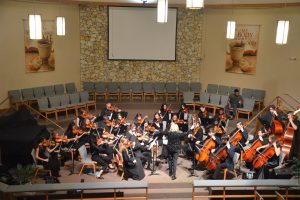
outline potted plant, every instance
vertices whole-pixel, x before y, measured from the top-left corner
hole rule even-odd
[[[24,166],[20,164],[17,164],[17,166],[12,172],[13,175],[18,182],[19,184],[23,184],[30,183],[36,169],[35,165],[33,164],[24,165]]]

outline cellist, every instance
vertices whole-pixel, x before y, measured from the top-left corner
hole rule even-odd
[[[283,116],[279,113],[276,111],[276,109],[275,105],[270,105],[269,107],[269,111],[260,117],[259,118],[262,123],[266,129],[266,130],[270,130],[272,128],[274,120],[279,120],[277,121],[282,122],[283,118]]]
[[[294,117],[294,116],[293,112],[288,112],[287,116],[291,127],[296,131],[298,132],[294,134],[294,136],[292,146],[292,151],[291,156],[293,157],[297,157],[298,149],[299,129],[300,125],[300,121]]]
[[[260,179],[268,179],[269,177],[269,169],[273,168],[279,165],[279,156],[281,152],[281,148],[277,143],[277,139],[275,135],[270,135],[268,139],[269,141],[269,143],[256,149],[257,151],[261,151],[261,149],[265,149],[273,146],[275,151],[274,156],[269,159],[268,160],[260,169],[256,169],[257,178]]]
[[[219,177],[221,170],[226,168],[230,170],[233,170],[234,168],[234,164],[233,159],[235,152],[234,153],[234,148],[229,142],[229,137],[225,135],[223,135],[221,139],[222,143],[223,144],[219,147],[221,148],[225,146],[228,154],[227,158],[220,164],[217,167],[213,175],[212,174],[212,179],[217,179]]]
[[[194,125],[193,129],[191,129],[187,137],[188,137],[189,140],[187,146],[186,150],[186,154],[188,159],[194,159],[194,155],[195,153],[199,153],[199,147],[197,148],[196,146],[200,144],[203,140],[203,135],[205,132],[204,128],[200,126],[200,124],[197,120]]]
[[[246,146],[246,142],[248,139],[248,134],[247,130],[245,130],[244,126],[241,122],[237,122],[236,127],[236,129],[229,135],[232,136],[235,132],[240,131],[242,134],[242,138],[239,143],[239,145],[235,148],[235,152],[240,154],[242,149],[242,148]]]

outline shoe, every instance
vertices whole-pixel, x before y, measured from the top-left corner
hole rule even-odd
[[[176,176],[174,174],[172,177],[172,180],[175,180],[176,178]]]

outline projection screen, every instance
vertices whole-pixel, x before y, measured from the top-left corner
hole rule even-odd
[[[168,8],[168,23],[157,23],[157,8],[127,7],[109,7],[109,46],[108,59],[119,60],[168,60],[172,61],[176,60],[176,36],[177,14],[177,9]]]

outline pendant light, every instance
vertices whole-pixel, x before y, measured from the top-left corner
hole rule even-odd
[[[168,0],[157,0],[157,22],[160,23],[167,23],[168,11]]]
[[[235,38],[235,34],[236,22],[232,20],[228,20],[230,21],[227,21],[227,31],[226,38],[229,39],[233,39]],[[233,18],[233,0],[232,1],[232,7],[231,14],[231,18]]]
[[[193,9],[200,9],[204,7],[204,0],[186,0],[186,8]]]
[[[37,15],[35,14],[31,15],[30,13],[29,18],[29,33],[30,39],[42,39],[42,28],[41,15]]]

